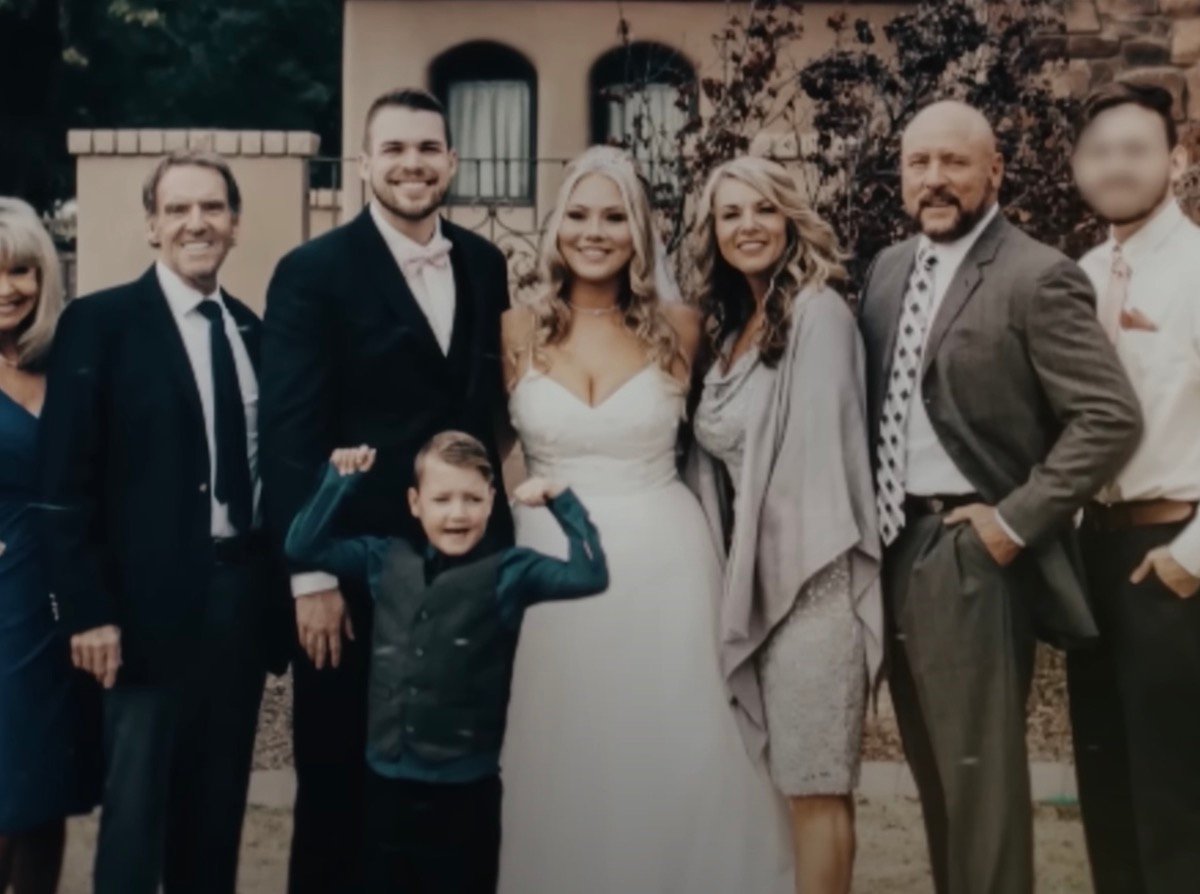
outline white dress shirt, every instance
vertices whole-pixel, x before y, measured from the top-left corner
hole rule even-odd
[[[234,319],[225,305],[219,287],[210,295],[204,295],[187,284],[174,272],[160,261],[156,265],[156,274],[180,333],[193,373],[205,422],[210,469],[209,490],[211,501],[211,533],[213,537],[230,537],[238,533],[231,522],[227,505],[218,501],[215,494],[217,452],[215,438],[215,405],[209,320],[196,310],[203,301],[215,301],[221,308],[225,330],[233,355],[245,412],[248,458],[254,497],[254,525],[259,526],[261,485],[258,474],[258,439],[257,426],[258,382],[248,351]]]
[[[966,495],[976,490],[954,463],[938,438],[928,415],[920,389],[913,390],[907,418],[905,492],[916,495]],[[983,231],[998,212],[998,206],[994,205],[969,233],[952,242],[933,242],[924,236],[919,237],[922,245],[931,245],[937,261],[933,269],[933,291],[925,336],[927,342],[939,309],[963,261]]]
[[[440,217],[437,219],[435,232],[429,246],[423,246],[399,232],[386,220],[375,202],[370,203],[370,213],[402,273],[417,303],[427,320],[444,354],[448,353],[452,335],[456,300],[456,291],[453,270],[448,262],[443,266],[423,265],[419,273],[413,274],[408,271],[408,262],[425,254],[430,246],[446,242],[444,249],[448,252],[449,246],[442,234]]]
[[[913,391],[907,419],[905,492],[916,495],[966,495],[977,490],[959,469],[941,443],[931,422],[919,387]],[[926,245],[932,248],[937,261],[932,271],[933,291],[925,336],[926,346],[940,307],[963,262],[982,233],[1000,211],[995,203],[967,234],[951,242],[934,242],[923,235],[917,253]],[[1007,536],[1017,545],[1024,547],[1024,542],[996,511],[995,518]]]
[[[1106,503],[1164,498],[1185,501],[1200,501],[1200,229],[1183,214],[1177,203],[1172,199],[1148,222],[1121,245],[1122,255],[1130,269],[1126,307],[1146,315],[1155,330],[1120,327],[1115,346],[1140,402],[1144,420],[1144,438],[1130,461],[1099,497]],[[1200,518],[1194,518],[1169,546],[1173,558],[1193,575],[1200,575]],[[1105,295],[1116,241],[1111,238],[1084,256],[1080,262],[1099,295]]]

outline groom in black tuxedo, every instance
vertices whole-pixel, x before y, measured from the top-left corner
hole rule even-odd
[[[370,206],[353,220],[283,257],[269,286],[265,324],[261,409],[262,461],[269,523],[281,538],[316,484],[319,472],[334,447],[370,444],[379,448],[373,482],[345,507],[344,534],[421,536],[404,500],[417,450],[434,434],[445,429],[462,429],[484,440],[499,468],[494,425],[505,403],[498,322],[508,303],[506,262],[501,252],[486,240],[445,220],[438,213],[457,167],[444,108],[436,98],[420,90],[398,90],[379,97],[368,111],[359,173],[370,187]],[[294,666],[294,748],[298,785],[289,876],[289,894],[343,894],[361,889],[367,681],[372,606],[366,590],[311,569],[294,568],[292,579],[300,652]],[[494,514],[488,537],[498,546],[512,541],[512,519],[506,508]]]

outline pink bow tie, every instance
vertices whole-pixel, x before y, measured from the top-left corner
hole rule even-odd
[[[401,266],[406,276],[420,275],[428,266],[437,269],[445,269],[449,266],[450,260],[451,243],[443,237],[435,237],[429,244],[401,259]]]

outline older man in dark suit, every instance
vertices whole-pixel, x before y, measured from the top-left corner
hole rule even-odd
[[[1037,635],[1064,646],[1095,638],[1096,628],[1085,597],[1071,518],[1132,453],[1140,434],[1140,415],[1130,385],[1094,314],[1094,294],[1085,276],[1070,260],[1007,223],[997,206],[1004,165],[989,125],[978,111],[959,102],[941,102],[923,109],[907,127],[901,149],[904,204],[921,233],[880,253],[868,274],[861,305],[861,323],[868,355],[868,393],[891,633],[890,684],[906,753],[921,795],[936,888],[939,894],[1026,894],[1033,890],[1032,830],[1024,714]]]
[[[261,324],[250,310],[219,287],[219,271],[236,238],[241,204],[237,184],[226,162],[210,153],[184,151],[165,158],[152,172],[143,191],[150,239],[159,261],[137,280],[74,302],[64,312],[51,363],[42,432],[42,479],[52,583],[69,630],[74,661],[104,684],[105,783],[95,873],[97,894],[155,894],[161,882],[166,893],[233,894],[259,707],[266,669],[286,666],[278,609],[287,607],[286,579],[262,532],[257,439],[258,364]]]

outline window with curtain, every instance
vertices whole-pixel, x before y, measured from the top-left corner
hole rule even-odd
[[[528,198],[530,191],[530,161],[528,149],[531,120],[531,97],[528,83],[521,81],[470,81],[455,81],[449,85],[447,103],[450,122],[461,161],[452,192],[456,198],[513,199]]]
[[[533,183],[533,148],[535,136],[535,75],[532,65],[518,52],[500,44],[477,42],[451,49],[434,62],[432,72],[433,88],[446,105],[452,137],[460,158],[459,171],[451,187],[450,198],[462,202],[523,202],[531,200]]]
[[[647,177],[654,187],[673,187],[676,182],[676,165],[678,158],[678,134],[688,120],[695,97],[695,73],[690,63],[680,54],[666,46],[642,42],[614,49],[600,58],[593,67],[591,75],[593,142],[620,144],[637,157]]]

